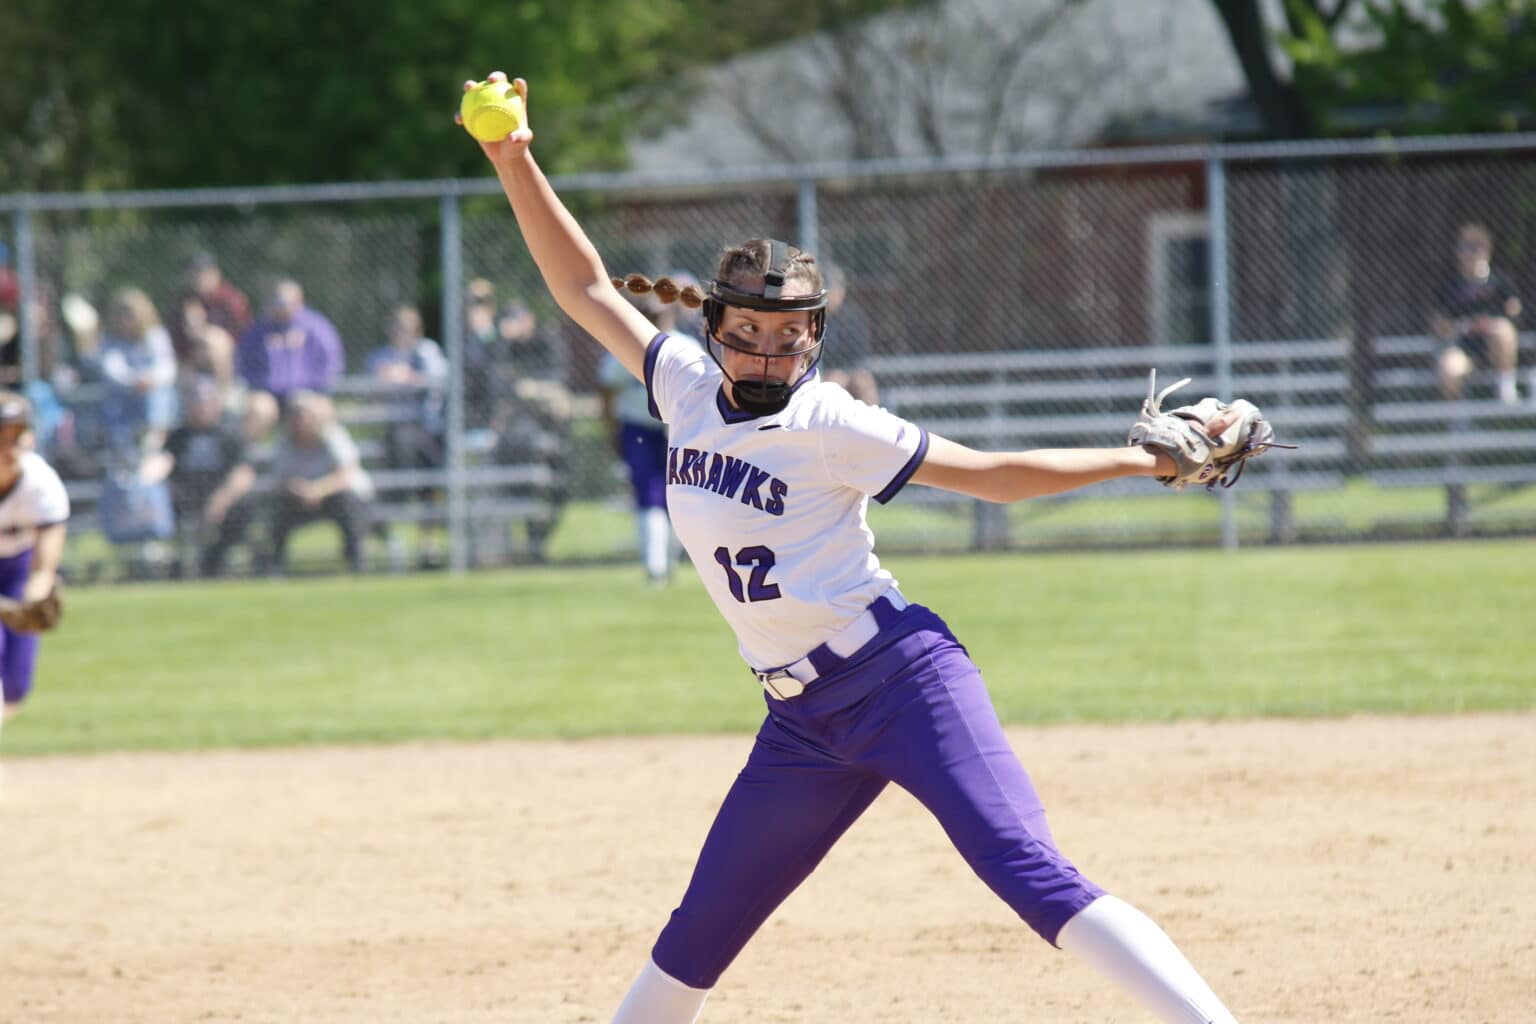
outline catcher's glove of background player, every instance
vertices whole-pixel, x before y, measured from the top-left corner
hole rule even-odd
[[[1212,396],[1165,413],[1161,411],[1162,400],[1171,392],[1189,383],[1190,378],[1184,378],[1158,392],[1156,388],[1156,373],[1154,369],[1149,376],[1148,397],[1143,403],[1139,419],[1129,430],[1127,445],[1162,450],[1176,463],[1175,475],[1157,478],[1170,488],[1181,489],[1188,483],[1201,483],[1211,490],[1218,482],[1229,488],[1236,483],[1247,460],[1273,447],[1295,448],[1275,442],[1273,428],[1251,402],[1241,399],[1225,404]],[[1237,417],[1217,438],[1207,434],[1204,425],[1219,415],[1231,411]]]
[[[56,626],[62,617],[63,607],[61,588],[55,584],[54,589],[44,598],[32,601],[20,601],[8,598],[0,598],[0,623],[16,633],[40,633],[50,630]]]

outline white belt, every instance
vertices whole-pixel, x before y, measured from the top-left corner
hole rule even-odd
[[[798,696],[821,676],[858,651],[881,631],[881,613],[889,615],[904,609],[910,604],[893,586],[873,602],[856,618],[835,635],[800,660],[775,670],[767,671],[752,669],[753,674],[770,696],[783,701]],[[877,609],[883,601],[889,609]]]

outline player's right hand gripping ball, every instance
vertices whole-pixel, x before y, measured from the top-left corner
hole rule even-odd
[[[492,79],[478,83],[464,92],[461,102],[460,113],[463,126],[477,140],[485,142],[500,141],[524,125],[524,104],[511,81]]]
[[[1165,413],[1161,411],[1161,402],[1169,393],[1191,382],[1185,378],[1157,392],[1154,369],[1149,376],[1148,397],[1143,403],[1139,419],[1130,429],[1126,444],[1165,451],[1176,464],[1175,475],[1157,478],[1167,486],[1178,490],[1191,483],[1200,483],[1212,490],[1218,482],[1229,488],[1236,483],[1247,460],[1273,447],[1295,448],[1275,442],[1273,429],[1256,406],[1242,398],[1226,404],[1211,396]],[[1237,413],[1236,419],[1217,437],[1209,436],[1204,425],[1220,414],[1230,411]]]

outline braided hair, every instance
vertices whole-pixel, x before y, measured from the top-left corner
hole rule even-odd
[[[717,265],[716,280],[728,286],[744,277],[761,276],[769,270],[772,257],[772,240],[757,238],[729,247],[722,252]],[[706,295],[695,283],[682,286],[666,275],[652,280],[641,274],[634,273],[623,277],[614,277],[610,279],[617,289],[640,295],[650,294],[663,303],[681,302],[688,309],[698,309],[703,305]],[[790,245],[788,255],[786,277],[806,284],[813,293],[823,289],[822,272],[813,254]]]
[[[636,272],[623,277],[612,277],[611,281],[616,289],[641,296],[651,295],[662,303],[681,302],[686,308],[697,309],[703,305],[705,294],[696,284],[681,286],[669,276],[659,276],[654,281]]]

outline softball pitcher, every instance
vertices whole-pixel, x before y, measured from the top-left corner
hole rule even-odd
[[[31,689],[39,641],[38,634],[55,626],[62,611],[57,585],[57,571],[63,551],[70,505],[64,485],[54,470],[32,447],[30,403],[21,394],[0,390],[0,684],[4,697],[3,721],[15,716]]]
[[[707,351],[659,332],[615,288],[596,250],[537,167],[526,126],[500,141],[483,144],[544,280],[561,307],[647,386],[651,414],[668,427],[667,496],[676,529],[713,600],[738,637],[740,654],[764,690],[767,713],[744,767],[722,804],[686,890],[613,1020],[626,1024],[681,1024],[697,1020],[709,992],[749,939],[890,782],[907,789],[935,815],[976,874],[1042,938],[1088,961],[1169,1024],[1233,1024],[1233,1017],[1162,930],[1140,912],[1094,885],[1057,849],[1033,784],[1006,740],[981,676],[943,620],[902,592],[877,559],[865,514],[869,498],[887,503],[910,481],[994,501],[1013,501],[1127,476],[1155,476],[1172,485],[1207,480],[1225,468],[1217,442],[1233,425],[1257,432],[1261,420],[1215,403],[1199,421],[1161,413],[1153,396],[1126,447],[984,454],[950,442],[881,409],[865,405],[815,373],[825,327],[826,290],[813,256],[781,241],[759,239],[726,249],[706,293],[655,282],[657,297],[704,307]],[[638,275],[624,282],[633,292],[653,288]]]

